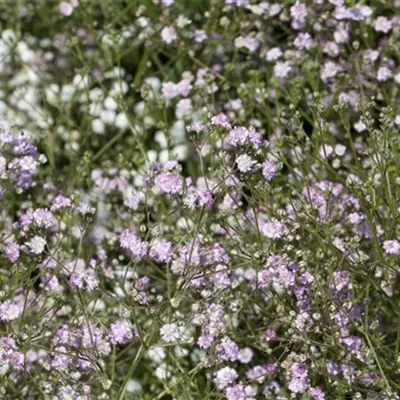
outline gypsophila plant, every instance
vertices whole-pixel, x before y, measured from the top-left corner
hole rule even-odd
[[[339,399],[400,400],[400,0],[389,0],[1,0],[0,5],[0,361],[0,399],[91,400],[228,400],[289,399],[322,400]]]

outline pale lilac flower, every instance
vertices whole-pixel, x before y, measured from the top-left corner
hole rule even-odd
[[[270,160],[266,160],[262,165],[262,173],[266,181],[269,182],[277,175],[278,169],[278,165],[274,162]]]
[[[90,206],[89,204],[85,202],[81,202],[77,207],[76,209],[78,213],[83,214],[81,215],[93,214],[97,211],[96,210],[95,208]]]
[[[182,190],[183,186],[183,180],[181,176],[170,174],[159,174],[155,179],[155,186],[158,191],[162,193],[170,194],[174,194],[179,192]]]
[[[325,43],[324,48],[323,47],[324,52],[328,54],[329,56],[334,57],[338,56],[340,53],[340,48],[336,43],[332,41],[327,41],[329,42]]]
[[[53,227],[56,225],[56,221],[54,216],[51,211],[45,208],[39,208],[34,211],[32,215],[32,219],[36,225],[40,228],[43,228],[48,229]]]
[[[22,315],[23,309],[21,305],[16,303],[9,300],[7,300],[2,303],[0,303],[0,320],[5,321],[10,321],[14,320],[18,318]]]
[[[52,275],[45,275],[41,280],[43,286],[45,291],[48,292],[52,292],[57,293],[62,292],[63,288],[63,287],[60,283],[59,279],[55,275],[51,276]]]
[[[321,76],[322,80],[326,81],[330,79],[334,78],[339,71],[337,64],[331,61],[329,61],[324,64],[324,65],[321,72]]]
[[[169,323],[171,324],[166,324],[161,327],[160,330],[161,339],[165,342],[168,343],[177,342],[180,340],[181,336],[181,331],[177,324],[175,323]]]
[[[207,39],[207,35],[205,31],[203,30],[196,30],[195,33],[195,41],[199,43],[201,43]]]
[[[240,126],[235,126],[234,128],[229,131],[228,139],[228,143],[233,146],[242,145],[246,143],[249,136],[249,132],[247,128]]]
[[[218,389],[222,390],[231,384],[237,379],[238,375],[236,371],[232,368],[228,367],[224,367],[216,372],[215,374],[214,381]]]
[[[62,400],[77,400],[81,397],[79,393],[79,392],[76,391],[69,385],[65,386],[62,386],[59,390],[57,394],[57,399]]]
[[[283,53],[279,47],[275,47],[270,49],[269,49],[266,54],[266,60],[269,61],[275,61],[281,57]]]
[[[20,250],[21,246],[19,245],[14,241],[9,241],[5,246],[4,252],[5,256],[10,262],[15,263],[18,259],[20,255]]]
[[[62,15],[65,16],[71,16],[73,12],[74,9],[71,4],[70,4],[66,2],[61,2],[59,6],[59,10]]]
[[[346,16],[347,18],[356,21],[360,21],[364,20],[372,15],[372,10],[369,6],[361,5],[359,6],[352,7],[347,9]]]
[[[164,82],[162,85],[162,94],[164,98],[164,99],[168,101],[173,99],[174,98],[179,95],[178,85],[172,82]]]
[[[112,324],[111,324],[108,335],[109,335],[110,342],[114,344],[124,344],[131,340],[133,337],[133,331],[129,323],[125,320],[119,320]]]
[[[161,34],[162,39],[165,43],[170,44],[177,40],[177,34],[175,28],[172,26],[167,26],[162,29]]]
[[[297,1],[290,9],[290,13],[292,18],[296,20],[301,20],[299,21],[306,19],[308,13],[306,5]]]
[[[302,393],[307,389],[309,385],[308,372],[307,368],[305,364],[299,363],[294,363],[291,368],[292,374],[292,378],[290,382],[289,383],[289,390],[294,393]]]
[[[23,156],[19,161],[19,165],[22,171],[29,171],[31,172],[36,170],[39,164],[39,163],[34,157],[30,156]]]
[[[18,370],[22,369],[24,362],[24,355],[18,351],[16,343],[14,339],[9,336],[0,337],[0,368],[10,366]]]
[[[247,400],[248,398],[245,388],[246,387],[242,384],[237,384],[237,385],[230,387],[229,386],[226,390],[226,394],[227,400]]]
[[[274,218],[273,218],[263,224],[261,228],[261,231],[263,235],[273,240],[279,239],[283,237],[288,233],[287,229],[283,223]]]
[[[150,248],[150,252],[149,255],[154,259],[159,262],[164,262],[169,263],[172,259],[172,243],[166,240],[167,239],[158,238],[156,239],[155,239]]]
[[[184,205],[190,209],[193,209],[197,207],[203,207],[210,208],[213,203],[213,197],[211,192],[205,190],[201,190],[193,187],[190,187],[186,193],[183,199]]]
[[[176,108],[176,117],[179,119],[190,116],[191,115],[193,111],[193,107],[191,99],[182,99],[177,103]]]
[[[387,255],[399,255],[400,253],[400,242],[396,240],[387,240],[383,242],[383,247]]]
[[[339,27],[334,33],[334,39],[336,43],[340,43],[340,44],[348,42],[349,38],[349,34],[348,30],[342,27]]]
[[[308,380],[306,379],[292,378],[292,379],[289,383],[288,387],[291,392],[294,393],[301,393],[305,392],[309,385]]]
[[[121,233],[120,238],[120,244],[122,248],[129,250],[133,257],[138,260],[142,259],[147,254],[148,248],[148,244],[140,239],[137,235],[135,231],[127,229]]]
[[[377,79],[379,82],[383,82],[386,81],[393,76],[393,74],[391,70],[386,66],[381,66],[378,70],[377,75]]]
[[[319,387],[315,387],[310,389],[311,394],[314,400],[325,400],[325,394],[323,390]]]
[[[238,359],[242,364],[246,364],[250,363],[253,358],[254,354],[252,350],[248,347],[246,347],[241,349],[240,350],[238,358]]]
[[[226,115],[221,113],[211,118],[211,124],[214,125],[221,126],[225,128],[229,128],[230,127],[230,123],[229,119]]]
[[[375,21],[374,23],[374,27],[377,32],[388,33],[392,28],[392,21],[387,18],[383,16],[379,16]]]
[[[246,374],[249,379],[255,381],[260,384],[264,382],[267,376],[265,367],[260,365],[257,365],[248,371],[247,374]]]
[[[72,205],[72,201],[68,198],[60,194],[55,198],[51,208],[53,210],[57,210],[59,209],[68,207]]]
[[[238,359],[239,355],[239,348],[235,342],[230,339],[225,337],[221,341],[219,345],[217,346],[217,350],[221,358],[221,359],[225,360],[234,361]]]
[[[286,78],[290,72],[292,68],[291,63],[288,61],[284,61],[286,62],[277,62],[274,67],[274,75],[278,78]]]
[[[205,124],[200,121],[196,121],[187,127],[188,132],[193,132],[200,133],[204,131],[207,127]]]
[[[134,192],[136,193],[128,194],[124,199],[124,205],[130,209],[132,210],[136,210],[139,208],[139,204],[143,201],[144,195],[140,192]]]
[[[308,33],[302,33],[298,34],[294,42],[295,47],[302,50],[305,49],[307,50],[310,49],[313,44],[313,40],[310,34]]]

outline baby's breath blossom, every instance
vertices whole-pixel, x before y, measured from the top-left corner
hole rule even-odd
[[[0,337],[0,366],[1,368],[10,366],[18,370],[22,369],[24,362],[24,355],[18,350],[17,345],[15,341],[12,337],[8,336],[3,336],[5,337]]]
[[[256,161],[252,159],[249,155],[245,154],[242,154],[236,158],[236,163],[239,171],[244,173],[249,172],[251,171],[256,163]]]
[[[392,71],[386,66],[382,66],[378,69],[377,76],[377,80],[381,82],[387,81],[388,79],[392,77]]]
[[[215,373],[215,376],[214,381],[218,389],[223,389],[234,382],[237,378],[238,377],[238,373],[232,368],[228,367],[224,367],[219,370]]]
[[[66,2],[61,2],[59,6],[60,13],[65,16],[71,16],[73,12],[73,8],[72,5]]]
[[[177,34],[175,28],[172,26],[165,26],[161,32],[161,36],[164,42],[168,44],[170,44],[177,40]]]
[[[158,238],[154,240],[154,241],[151,245],[149,255],[157,261],[160,262],[170,262],[172,259],[172,243],[166,240],[167,239]]]
[[[239,37],[235,39],[235,46],[238,48],[245,48],[252,53],[253,52],[258,49],[259,44],[258,40],[255,38],[250,36],[242,37],[244,36],[239,36]]]
[[[133,210],[137,210],[139,206],[139,204],[143,201],[144,195],[140,192],[135,192],[137,193],[133,193],[127,194],[124,200],[124,205]]]
[[[387,240],[383,242],[383,247],[387,255],[396,255],[400,254],[400,242],[396,240]]]
[[[121,248],[129,250],[129,251],[134,258],[138,260],[142,258],[147,255],[148,249],[148,244],[140,239],[137,235],[135,231],[127,229],[121,233],[120,238],[120,244]]]
[[[282,238],[289,232],[283,223],[274,218],[270,219],[272,220],[267,221],[262,225],[261,230],[262,234],[267,237],[274,240]]]
[[[160,330],[161,339],[166,343],[177,342],[181,339],[181,328],[175,323],[169,323],[171,324],[166,324],[161,327]]]
[[[109,334],[110,342],[114,344],[122,344],[126,343],[132,339],[133,337],[133,331],[131,327],[127,321],[125,320],[120,320],[110,325]]]
[[[279,47],[275,47],[270,49],[269,49],[266,54],[266,60],[269,61],[275,61],[281,57],[283,53]]]
[[[183,180],[181,176],[175,175],[168,173],[164,173],[166,174],[161,174],[156,177],[154,183],[155,183],[155,187],[159,192],[169,194],[173,194],[177,193],[181,191],[183,186]]]
[[[37,235],[32,238],[29,241],[25,242],[25,246],[28,251],[33,253],[34,254],[38,255],[44,252],[44,251],[46,244],[46,240],[42,237],[41,237]]]
[[[262,173],[266,181],[269,182],[276,176],[278,171],[278,167],[276,163],[270,160],[266,160],[262,165]]]
[[[230,339],[226,337],[221,340],[221,341],[219,345],[217,346],[217,350],[221,359],[225,360],[234,361],[238,359],[239,355],[239,348],[235,342]]]
[[[99,7],[78,0],[59,0],[52,14],[43,2],[22,7],[16,15],[10,7],[2,11],[0,114],[9,121],[0,123],[0,229],[2,261],[0,268],[0,350],[1,398],[51,398],[87,400],[109,398],[206,397],[205,387],[214,399],[243,400],[285,397],[314,399],[371,397],[397,399],[398,319],[389,317],[398,307],[399,291],[397,257],[400,253],[397,223],[400,216],[398,160],[400,65],[395,51],[400,20],[394,8],[381,1],[310,0],[274,1],[224,0],[184,8],[182,1],[110,2]]]
[[[278,78],[286,78],[292,69],[292,66],[289,60],[284,62],[277,62],[274,67],[274,75]]]
[[[16,303],[9,300],[7,300],[1,303],[0,304],[0,320],[5,321],[10,321],[14,320],[18,318],[22,315],[23,309],[21,305]]]
[[[377,32],[388,33],[392,28],[392,21],[389,19],[383,16],[379,16],[375,21],[374,23],[374,27]]]
[[[20,249],[21,247],[14,241],[10,241],[5,245],[5,249],[4,252],[5,256],[10,262],[15,263],[18,259],[20,255]]]
[[[322,80],[326,81],[330,79],[334,78],[339,71],[339,68],[337,64],[331,61],[329,61],[324,64],[324,65],[321,72],[321,76]]]

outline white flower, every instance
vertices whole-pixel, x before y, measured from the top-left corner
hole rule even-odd
[[[366,127],[366,126],[362,121],[358,121],[358,122],[354,124],[354,127],[357,132],[361,132],[365,131]]]
[[[246,154],[242,154],[236,158],[236,161],[239,171],[245,173],[251,171],[253,167],[256,162],[251,157]]]
[[[36,235],[29,241],[25,243],[25,244],[29,251],[33,253],[38,255],[42,253],[43,253],[46,244],[46,240],[43,238],[37,235]]]
[[[104,134],[105,130],[105,126],[102,120],[97,118],[93,120],[91,124],[92,127],[92,131],[96,134]]]

